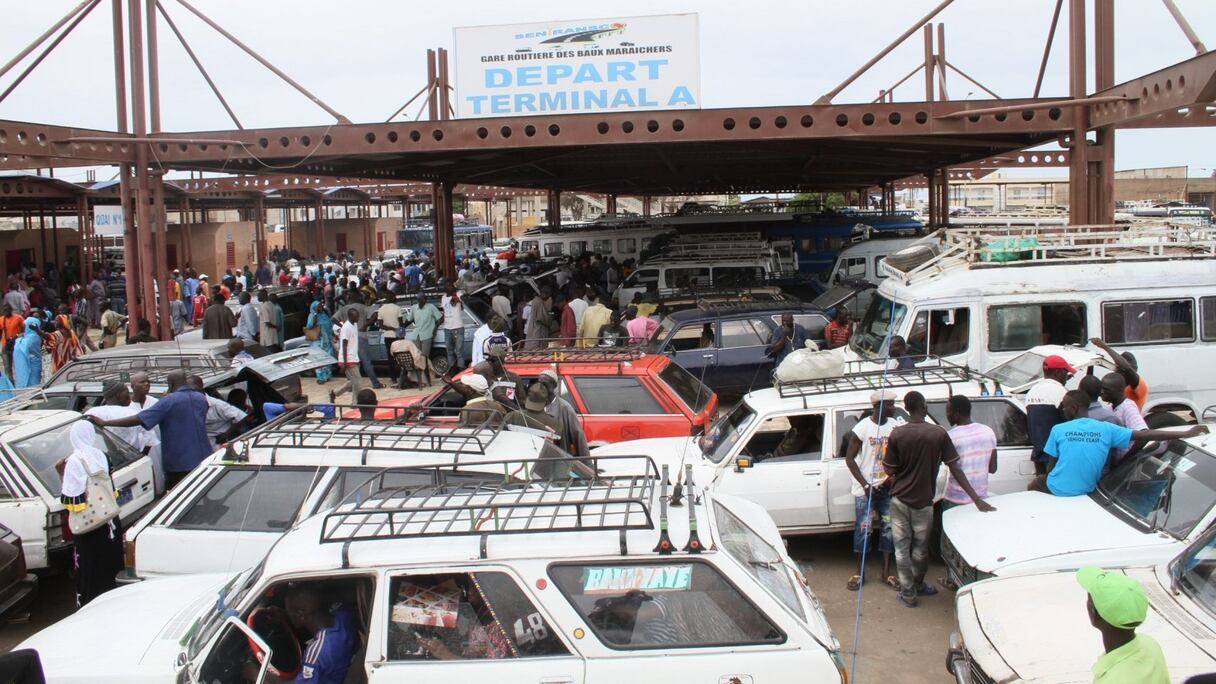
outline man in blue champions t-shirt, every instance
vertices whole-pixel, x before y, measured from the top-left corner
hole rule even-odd
[[[1085,392],[1074,390],[1066,393],[1059,407],[1064,420],[1052,428],[1044,447],[1048,459],[1046,476],[1038,476],[1029,488],[1061,496],[1077,496],[1090,493],[1095,489],[1112,448],[1124,449],[1135,443],[1127,456],[1132,456],[1145,442],[1169,440],[1194,436],[1208,431],[1205,426],[1195,426],[1184,432],[1160,430],[1132,430],[1113,424],[1088,418],[1089,397]]]
[[[318,591],[310,587],[297,587],[289,591],[284,600],[285,610],[293,626],[315,635],[302,649],[301,667],[295,680],[296,684],[343,684],[359,642],[358,628],[352,611],[339,605],[325,607]]]

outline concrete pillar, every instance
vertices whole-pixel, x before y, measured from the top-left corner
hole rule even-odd
[[[259,191],[258,195],[255,199],[254,210],[255,218],[255,259],[258,267],[267,260],[266,215],[264,202],[264,198]]]
[[[313,255],[319,258],[323,258],[326,252],[325,229],[326,209],[322,199],[318,197],[315,201],[314,211],[315,213],[315,239],[313,251]]]
[[[613,194],[609,194],[606,198],[606,213],[612,215],[616,215],[617,211],[617,195]]]
[[[440,275],[449,281],[455,279],[454,246],[454,230],[452,214],[452,191],[454,184],[450,182],[433,183],[433,199],[435,262],[436,268]]]

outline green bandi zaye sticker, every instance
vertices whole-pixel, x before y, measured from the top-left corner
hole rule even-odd
[[[691,589],[692,564],[671,565],[615,566],[585,568],[583,574],[583,594],[624,593],[633,590],[656,591],[679,591]]]

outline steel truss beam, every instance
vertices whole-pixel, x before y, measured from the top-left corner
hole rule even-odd
[[[1090,106],[1090,129],[1110,126],[1119,127],[1132,127],[1142,119],[1216,101],[1216,53],[1209,52],[1136,79],[1119,84],[1094,94],[1094,97],[1120,96],[1127,99],[1115,102],[1107,102]],[[1202,125],[1212,125],[1211,117]]]

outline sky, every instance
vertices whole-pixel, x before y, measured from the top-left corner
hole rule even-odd
[[[604,17],[603,3],[547,0],[454,0],[424,3],[411,0],[192,0],[193,4],[354,122],[383,121],[425,84],[426,48],[452,46],[453,27]],[[828,91],[929,10],[939,0],[754,0],[744,3],[721,0],[615,0],[618,17],[694,12],[700,17],[701,101],[706,108],[810,103]],[[114,130],[115,124],[110,4],[105,0],[0,106],[0,118]],[[946,23],[946,58],[1004,98],[1031,96],[1054,0],[957,0],[934,20]],[[163,2],[247,128],[328,124],[333,119],[202,23],[174,0]],[[1116,82],[1131,79],[1193,56],[1195,52],[1159,0],[1117,0],[1116,5]],[[166,131],[232,129],[230,121],[162,20],[160,27],[162,119]],[[1216,128],[1120,131],[1116,143],[1116,169],[1187,165],[1192,175],[1211,175],[1216,167]],[[7,1],[0,35],[0,62],[5,62],[73,7],[79,0]],[[834,100],[839,103],[870,101],[923,60],[922,38],[915,34]],[[1067,6],[1042,90],[1045,96],[1067,95]],[[1216,1],[1175,0],[1203,41],[1216,48]],[[951,74],[950,93],[957,99],[981,99],[979,90]],[[914,78],[896,92],[896,101],[923,100],[922,80]],[[56,175],[81,181],[84,172],[63,171]],[[19,69],[0,79],[0,89],[8,86]]]

